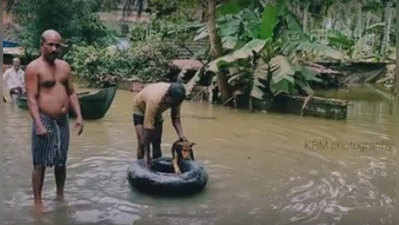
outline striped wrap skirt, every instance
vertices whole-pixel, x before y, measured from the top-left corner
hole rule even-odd
[[[48,131],[48,135],[37,135],[35,125],[33,122],[32,131],[32,153],[33,165],[41,165],[46,167],[50,167],[54,166],[58,167],[62,167],[66,165],[68,149],[69,145],[69,126],[68,119],[67,115],[59,118],[52,118],[46,115],[41,113],[40,116],[41,121]]]

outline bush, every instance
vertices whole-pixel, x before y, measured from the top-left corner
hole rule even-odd
[[[98,7],[96,7],[97,3],[93,0],[65,0],[61,1],[45,0],[32,0],[30,1],[16,1],[14,11],[17,22],[23,26],[23,31],[21,34],[22,45],[28,49],[29,47],[32,54],[37,54],[37,50],[40,45],[40,36],[43,31],[49,29],[53,29],[58,31],[62,35],[63,39],[70,43],[84,43],[91,44],[95,42],[99,43],[108,37],[110,33],[106,28],[95,13]]]
[[[115,46],[104,48],[97,45],[87,45],[85,46],[73,45],[69,51],[64,57],[70,64],[75,74],[90,81],[90,86],[103,86],[103,81],[108,81],[111,76],[113,80],[118,79],[136,77],[143,81],[149,82],[160,81],[165,81],[169,79],[170,74],[174,72],[174,68],[170,66],[170,61],[176,57],[176,49],[173,45],[156,40],[151,40],[144,42],[138,42],[128,50],[120,50]]]
[[[178,40],[179,42],[187,40],[193,40],[194,36],[197,29],[204,25],[197,23],[186,22],[182,23],[174,23],[158,19],[154,19],[148,24],[137,23],[131,28],[130,35],[130,40],[135,41],[144,41],[150,39],[171,39]]]
[[[140,42],[136,43],[135,47],[130,49],[130,53],[133,57],[134,66],[132,75],[134,75],[138,77],[144,81],[151,81],[168,80],[168,76],[173,72],[174,68],[170,67],[170,62],[177,57],[177,47],[171,43],[163,42],[159,40],[149,40],[151,41]]]

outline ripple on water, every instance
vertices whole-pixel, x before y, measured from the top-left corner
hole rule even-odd
[[[331,171],[323,176],[314,176],[321,172],[310,171],[308,176],[303,176],[291,177],[288,182],[290,183],[286,195],[285,202],[275,208],[288,217],[289,222],[298,223],[320,223],[327,222],[326,218],[337,221],[340,220],[351,211],[369,207],[378,206],[392,208],[393,206],[392,193],[384,193],[379,185],[381,185],[377,180],[386,175],[386,164],[384,158],[382,160],[370,157],[363,157],[364,163],[369,166],[360,166],[349,174],[348,170],[338,171]]]

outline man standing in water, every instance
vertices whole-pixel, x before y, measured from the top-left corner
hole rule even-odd
[[[42,191],[46,167],[56,167],[54,169],[57,191],[57,200],[63,200],[64,196],[64,184],[66,176],[66,165],[69,141],[69,130],[68,115],[70,105],[77,115],[75,126],[79,136],[83,130],[83,123],[78,98],[72,84],[71,77],[71,69],[67,62],[57,58],[62,46],[62,40],[60,34],[54,30],[46,30],[41,36],[40,57],[31,62],[27,67],[26,72],[26,88],[28,100],[29,111],[33,120],[32,135],[32,156],[33,160],[32,185],[35,206],[41,211],[42,209]]]
[[[133,106],[133,120],[135,127],[138,141],[137,158],[139,159],[143,159],[145,153],[147,157],[147,167],[151,162],[151,158],[158,158],[162,156],[160,144],[161,144],[162,130],[162,125],[163,121],[162,117],[162,113],[171,107],[171,120],[179,139],[186,141],[181,124],[180,115],[180,106],[185,97],[185,89],[182,83],[167,83],[161,82],[159,83],[151,84],[147,86],[135,96]],[[152,157],[150,157],[149,146],[152,143]]]
[[[16,58],[13,58],[13,66],[6,71],[3,75],[3,81],[8,91],[12,101],[15,101],[16,97],[22,95],[24,92],[24,85],[25,87],[24,80],[24,72],[20,67],[20,60],[18,57],[14,57]],[[4,95],[3,98],[4,100]]]

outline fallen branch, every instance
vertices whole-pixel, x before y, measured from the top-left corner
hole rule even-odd
[[[301,110],[301,114],[299,115],[303,116],[304,109],[305,109],[308,103],[311,99],[313,96],[314,95],[310,95],[306,97],[302,106]]]
[[[223,105],[225,105],[231,101],[236,97],[233,96],[231,97],[224,102]]]

